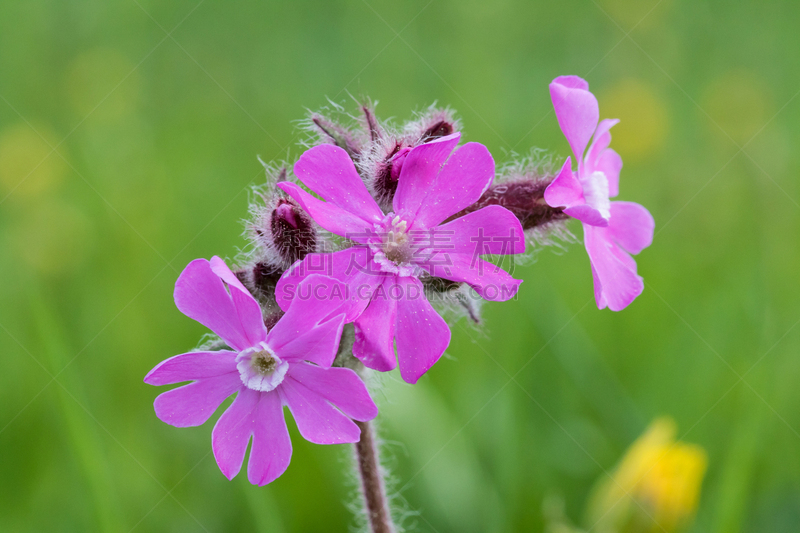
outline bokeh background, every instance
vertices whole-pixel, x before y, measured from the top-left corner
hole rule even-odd
[[[357,502],[347,446],[311,446],[293,432],[294,456],[286,475],[265,488],[251,487],[242,475],[230,483],[219,471],[209,450],[212,423],[180,431],[157,420],[151,407],[158,390],[141,382],[156,362],[194,347],[205,329],[179,313],[172,302],[172,286],[183,265],[197,257],[237,255],[250,187],[265,179],[256,155],[269,162],[299,156],[297,120],[331,101],[355,108],[353,97],[371,96],[381,117],[403,120],[435,101],[458,110],[468,140],[487,144],[499,164],[536,146],[563,157],[569,152],[552,113],[547,84],[559,74],[587,77],[600,102],[601,116],[621,118],[612,143],[625,160],[620,199],[641,202],[656,217],[655,243],[637,258],[646,292],[622,313],[596,310],[588,259],[580,244],[543,249],[515,272],[525,279],[518,301],[485,305],[483,327],[457,322],[448,355],[413,388],[391,375],[378,395],[382,411],[379,423],[404,525],[413,532],[543,531],[542,501],[558,494],[570,519],[579,524],[591,490],[656,416],[669,415],[678,423],[678,438],[704,447],[709,461],[693,532],[795,532],[800,525],[800,256],[797,245],[800,229],[800,96],[800,5],[789,1],[599,0],[526,1],[384,0],[308,1],[3,0],[0,11],[0,531],[344,531],[355,524],[348,507]]]

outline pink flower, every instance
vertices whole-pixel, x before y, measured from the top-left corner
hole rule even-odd
[[[231,479],[240,471],[249,440],[253,439],[248,466],[248,478],[252,484],[264,485],[278,478],[289,466],[292,450],[282,406],[289,406],[302,437],[319,445],[359,441],[360,429],[351,419],[365,421],[376,417],[377,410],[364,384],[354,371],[344,368],[330,368],[336,353],[349,303],[338,306],[322,305],[315,299],[296,299],[281,320],[267,332],[259,305],[219,257],[210,260],[198,259],[189,264],[176,282],[174,298],[179,310],[217,333],[233,349],[181,354],[161,362],[145,378],[145,384],[158,385],[193,382],[158,395],[154,403],[156,414],[163,421],[179,428],[202,425],[226,398],[236,392],[236,398],[218,420],[212,432],[212,446],[217,463],[225,476]],[[320,288],[341,289],[335,280],[314,275],[304,283],[313,283],[320,297],[332,300]]]
[[[323,272],[347,283],[350,295],[360,303],[347,318],[355,321],[356,339],[353,354],[370,368],[387,372],[396,366],[394,347],[395,342],[402,379],[413,384],[442,356],[450,341],[450,329],[427,300],[419,277],[426,274],[468,284],[484,299],[501,301],[512,298],[520,283],[503,270],[481,259],[480,254],[513,254],[523,252],[525,247],[522,226],[511,212],[499,206],[490,206],[448,222],[448,218],[476,202],[493,181],[495,163],[485,146],[470,142],[454,152],[461,134],[455,133],[415,147],[404,154],[391,213],[384,214],[370,194],[345,151],[332,145],[318,146],[305,152],[293,169],[302,182],[326,201],[321,201],[292,183],[282,182],[277,185],[295,199],[324,229],[354,241],[353,247],[330,254],[310,254],[279,281],[276,291],[279,306],[286,308],[294,295],[298,280],[315,272]]]
[[[644,281],[637,273],[636,263],[629,254],[637,254],[653,242],[654,221],[648,210],[639,204],[628,202],[611,202],[609,198],[617,196],[622,161],[619,155],[609,147],[611,136],[609,130],[620,121],[613,119],[606,119],[598,123],[599,111],[597,100],[588,89],[588,82],[576,76],[561,76],[550,84],[551,96],[560,127],[567,139],[578,164],[577,176],[573,173],[569,157],[559,174],[545,191],[544,199],[551,207],[563,207],[564,213],[581,221],[584,229],[584,240],[592,267],[596,302],[600,309],[608,307],[615,312],[624,309],[643,291]],[[593,143],[585,150],[591,139]]]

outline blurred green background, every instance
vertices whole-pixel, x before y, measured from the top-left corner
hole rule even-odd
[[[192,258],[237,255],[250,186],[264,180],[257,154],[267,161],[299,156],[297,120],[331,100],[354,108],[350,95],[378,99],[378,115],[403,120],[435,101],[459,110],[467,140],[485,143],[500,163],[535,146],[569,154],[551,110],[547,84],[559,74],[586,76],[600,102],[601,117],[620,117],[612,145],[625,159],[620,199],[640,202],[652,211],[657,224],[654,244],[637,258],[647,289],[621,314],[595,309],[588,258],[580,245],[543,249],[517,273],[525,279],[518,301],[484,306],[485,326],[456,323],[447,356],[413,388],[391,375],[379,397],[386,456],[409,531],[541,532],[543,497],[560,493],[570,517],[579,523],[590,489],[655,417],[668,414],[678,422],[680,439],[705,447],[709,463],[693,532],[795,532],[800,526],[800,285],[798,153],[800,142],[800,4],[783,1],[598,0],[528,1],[426,0],[278,1],[4,0],[0,5],[0,339],[0,531],[344,531],[355,523],[348,508],[356,502],[347,446],[314,446],[301,439],[290,422],[295,454],[286,475],[265,488],[251,487],[242,474],[231,483],[220,473],[209,450],[211,426],[177,430],[156,419],[151,402],[160,391],[141,380],[158,361],[194,347],[205,329],[175,309],[171,292],[178,273]]]

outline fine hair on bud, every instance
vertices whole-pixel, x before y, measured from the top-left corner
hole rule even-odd
[[[274,291],[278,281],[287,268],[310,253],[317,251],[320,239],[319,230],[316,224],[298,203],[275,188],[276,183],[290,179],[287,165],[267,165],[262,162],[266,171],[266,184],[255,188],[249,208],[250,216],[245,225],[245,235],[250,243],[249,251],[239,263],[246,265],[235,273],[240,280],[264,306],[266,320],[270,320],[270,313],[278,309],[274,301]]]
[[[363,149],[360,156],[356,161],[357,166],[371,193],[385,211],[390,211],[402,167],[408,152],[416,146],[459,131],[460,125],[450,109],[431,106],[421,113],[417,113],[413,119],[399,126],[379,121],[374,113],[374,106],[364,105],[361,110],[364,115],[362,122],[368,126],[374,124],[370,141]]]
[[[317,227],[311,218],[297,202],[274,188],[274,183],[287,180],[288,172],[286,166],[273,168],[267,167],[267,187],[256,191],[257,200],[250,205],[251,218],[247,225],[247,235],[253,244],[258,261],[273,266],[282,271],[310,253],[316,251],[319,239]]]
[[[307,134],[301,145],[307,148],[324,144],[332,144],[345,150],[353,161],[357,161],[361,154],[366,148],[371,138],[375,133],[368,123],[359,115],[351,115],[346,113],[343,106],[329,100],[329,105],[317,111],[309,111],[306,119],[299,122],[300,126]],[[362,104],[367,107],[372,104]],[[377,127],[376,123],[372,126]],[[374,120],[374,111],[372,116]]]
[[[570,217],[564,213],[562,209],[549,206],[544,199],[544,192],[556,176],[556,167],[552,157],[542,150],[534,150],[529,156],[515,159],[498,170],[498,174],[492,185],[488,188],[477,202],[451,218],[456,218],[490,205],[499,205],[511,211],[519,220],[525,232],[526,238],[532,249],[547,245],[560,246],[559,241],[571,242],[575,239],[566,227],[566,222]]]
[[[399,125],[379,119],[375,110],[377,103],[367,99],[357,100],[357,110],[352,114],[346,113],[343,106],[332,102],[322,110],[310,113],[300,126],[309,134],[303,145],[311,147],[321,144],[332,144],[343,148],[351,158],[368,188],[382,209],[390,211],[401,169],[407,153],[416,146],[459,131],[461,126],[452,110],[431,105],[422,112],[416,113],[412,119]]]
[[[461,131],[461,126],[460,122],[456,117],[454,111],[448,107],[440,108],[434,103],[424,111],[415,114],[415,118],[404,125],[403,132],[407,140],[415,145],[421,144]]]

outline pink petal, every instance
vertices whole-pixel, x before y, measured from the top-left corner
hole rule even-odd
[[[622,161],[619,155],[613,150],[608,148],[611,140],[611,136],[609,132],[610,128],[617,124],[620,121],[616,119],[603,119],[594,134],[594,139],[587,153],[585,161],[585,171],[588,175],[595,171],[600,171],[604,173],[608,181],[609,189],[609,196],[614,197],[618,195],[619,174],[622,167]]]
[[[238,352],[221,350],[210,352],[193,352],[177,355],[161,362],[146,375],[144,382],[151,385],[165,385],[213,377],[232,372],[237,372],[235,359]]]
[[[276,185],[297,201],[306,212],[323,228],[337,235],[343,236],[359,242],[365,242],[367,237],[373,231],[373,224],[357,215],[331,203],[321,201],[303,190],[296,184],[289,182],[281,182]]]
[[[351,313],[354,305],[359,305],[349,295],[349,287],[330,277],[317,274],[312,274],[299,281],[295,297],[291,300],[287,311],[269,332],[266,343],[283,359],[292,360],[308,360],[329,367],[335,357],[345,316]]]
[[[213,273],[222,279],[229,287],[238,289],[241,292],[245,294],[249,294],[248,290],[241,282],[222,259],[217,256],[213,256],[209,262],[210,267]]]
[[[580,89],[588,91],[590,85],[586,81],[578,76],[572,75],[558,76],[552,83],[557,83],[564,86],[568,88]]]
[[[601,227],[607,227],[610,221],[598,210],[586,204],[582,205],[578,205],[564,209],[563,212],[568,215],[589,225]]]
[[[404,212],[410,214],[416,213],[430,189],[441,169],[460,139],[460,133],[455,133],[415,147],[405,156],[399,178],[396,192],[393,201],[393,208],[395,213]]]
[[[471,287],[483,298],[490,301],[507,301],[515,295],[522,281],[515,279],[503,269],[487,261],[464,254],[449,254],[448,258],[436,264],[432,263],[426,263],[421,265],[433,276],[455,281],[465,282]]]
[[[308,149],[294,165],[294,172],[303,183],[313,191],[332,204],[367,221],[378,222],[383,218],[383,214],[375,201],[369,193],[364,183],[360,177],[352,161],[345,150],[336,146],[325,144]]]
[[[282,450],[285,457],[284,463],[288,465],[291,453],[291,445],[283,416],[280,410],[280,421],[274,420],[274,407],[276,403],[280,409],[280,395],[274,391],[263,393],[242,387],[234,401],[218,420],[212,432],[212,447],[217,464],[225,476],[229,479],[233,479],[240,471],[248,444],[261,416],[270,421],[274,421],[275,427],[269,428],[275,440],[275,449]],[[265,409],[260,409],[261,400],[266,400]]]
[[[319,394],[310,390],[304,385],[288,376],[280,385],[280,390],[293,415],[299,431],[305,439],[316,444],[332,444],[357,442],[360,437],[360,430],[352,421],[332,406]]]
[[[621,157],[612,149],[608,148],[601,153],[595,165],[596,169],[604,173],[608,180],[609,198],[619,195],[619,176],[623,165]]]
[[[285,420],[282,405],[279,394],[273,393],[262,393],[257,408],[252,416],[253,438],[248,464],[248,479],[253,485],[263,486],[273,481],[283,474],[289,465],[292,453],[292,446]]]
[[[544,194],[544,198],[548,205],[552,207],[562,207],[567,208],[585,203],[582,185],[574,175],[571,169],[571,158],[568,156],[565,162],[556,178],[547,187]]]
[[[495,171],[494,160],[485,145],[473,142],[468,143],[456,150],[447,162],[432,185],[428,194],[423,200],[414,220],[414,226],[428,228],[436,226],[449,217],[476,202],[492,183]]]
[[[595,296],[596,302],[598,309],[604,309],[607,307],[607,303],[603,294],[602,285],[599,278],[596,270],[592,264],[591,268],[593,279],[593,291]]]
[[[209,262],[212,271],[228,285],[229,291],[240,322],[245,332],[249,333],[248,339],[257,343],[264,339],[267,331],[264,322],[260,306],[256,300],[233,273],[224,261],[215,255]]]
[[[645,248],[651,245],[654,232],[654,219],[647,209],[637,203],[627,202],[611,202],[611,218],[608,230],[610,236],[626,251],[632,254],[638,254]]]
[[[568,141],[575,157],[579,164],[579,171],[582,166],[583,154],[598,124],[599,118],[599,109],[597,101],[593,94],[588,91],[588,84],[578,82],[579,78],[573,77],[562,77],[555,80],[550,85],[550,92],[556,115],[561,129]]]
[[[593,135],[593,140],[586,155],[587,162],[596,160],[597,156],[609,146],[611,139],[610,128],[621,122],[617,119],[603,119],[598,125]],[[594,170],[589,170],[590,172]]]
[[[355,332],[355,340],[353,348],[353,355],[369,368],[379,371],[390,371],[396,367],[396,360],[394,350],[395,325],[397,301],[391,297],[395,281],[395,276],[387,276],[378,291],[377,287],[368,306],[356,320],[354,324]]]
[[[589,255],[595,279],[595,291],[598,307],[603,308],[606,304],[612,311],[619,311],[628,306],[643,290],[644,286],[642,278],[635,272],[635,263],[619,249],[612,241],[607,229],[584,224],[584,237],[586,250]]]
[[[289,376],[313,392],[319,395],[339,408],[344,414],[353,419],[361,421],[371,420],[377,416],[379,410],[370,396],[366,386],[359,376],[353,370],[346,368],[333,368],[325,369],[305,363],[299,363],[290,367]]]
[[[237,294],[238,289],[233,289],[235,297],[228,293],[220,277],[212,271],[209,261],[201,258],[191,262],[180,275],[175,286],[174,297],[176,305],[181,312],[206,326],[217,334],[230,346],[237,350],[242,350],[261,342],[266,337],[266,330],[261,321],[258,329],[253,326],[257,320],[261,320],[261,313],[258,306],[247,303],[253,296]]]
[[[471,255],[490,254],[501,255],[525,253],[525,240],[522,225],[514,214],[506,208],[495,205],[491,205],[468,214],[446,224],[437,227],[432,230],[435,240],[437,249],[444,253],[458,253]]]
[[[421,282],[415,277],[398,278],[399,284],[404,287],[405,298],[398,301],[396,334],[397,352],[401,376],[407,382],[413,384],[439,360],[449,344],[451,333],[446,323],[433,308],[426,298]]]
[[[156,398],[154,405],[157,417],[166,423],[178,427],[188,427],[201,425],[213,414],[222,402],[243,385],[238,372],[232,372],[213,377],[201,379],[190,384],[163,393]]]
[[[281,331],[280,336],[283,343],[275,347],[271,338],[267,341],[270,346],[280,358],[289,361],[310,361],[324,367],[330,367],[335,358],[341,337],[345,318],[343,314],[316,325],[303,329],[293,329],[288,326]],[[284,319],[281,319],[273,330],[278,329]],[[288,337],[290,332],[295,332],[296,336],[292,338]]]
[[[347,285],[347,295],[352,301],[347,314],[347,323],[356,319],[367,305],[372,291],[383,282],[384,273],[376,271],[376,267],[372,259],[372,252],[366,246],[354,246],[338,252],[309,254],[301,261],[292,266],[281,278],[277,284],[275,296],[278,304],[282,310],[287,311],[292,300],[297,295],[302,280],[311,275],[316,274],[330,276]]]

